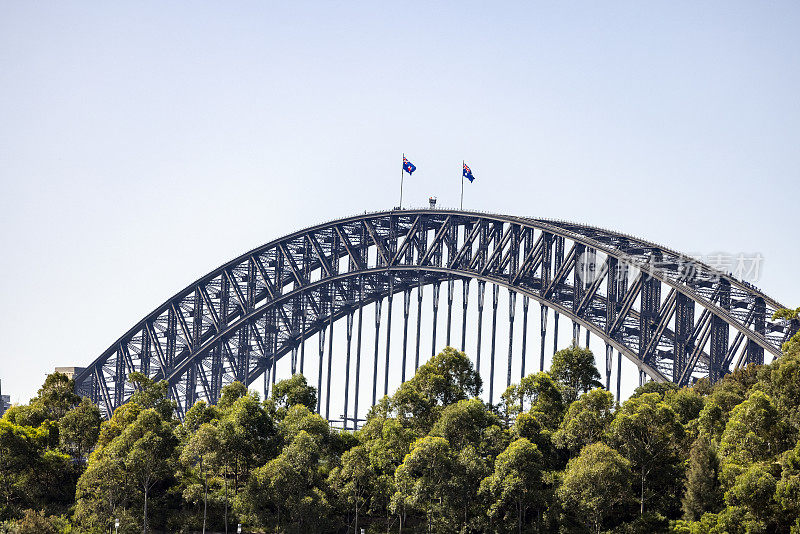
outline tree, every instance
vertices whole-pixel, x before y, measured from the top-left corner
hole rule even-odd
[[[775,312],[772,319],[783,319],[791,322],[795,329],[800,323],[800,308],[795,309],[782,309]],[[800,330],[798,330],[791,339],[784,343],[782,350],[786,356],[796,356],[800,355]]]
[[[412,507],[425,515],[428,532],[439,531],[447,531],[447,526],[444,520],[448,516],[445,504],[448,483],[453,473],[455,460],[447,440],[440,437],[427,436],[417,440],[395,473],[397,492],[393,498],[394,507]]]
[[[176,434],[182,443],[186,443],[191,437],[203,424],[217,421],[213,424],[218,424],[218,420],[221,415],[220,411],[217,406],[209,405],[205,400],[199,400],[187,411],[183,420],[176,430]]]
[[[64,374],[56,372],[47,375],[44,383],[38,391],[37,396],[31,400],[31,405],[36,405],[41,406],[48,419],[52,421],[57,421],[80,402],[80,397],[74,393],[75,386],[73,380],[69,378]]]
[[[694,442],[691,448],[686,476],[685,489],[682,500],[683,517],[690,521],[696,521],[706,512],[718,513],[723,506],[722,493],[719,480],[719,461],[715,444],[707,435],[702,434]]]
[[[392,398],[392,408],[400,417],[409,421],[422,433],[426,433],[437,419],[442,407],[466,399],[478,396],[482,387],[481,378],[465,354],[451,347],[447,347],[419,368],[413,378],[401,385]]]
[[[490,474],[492,461],[497,454],[504,450],[508,442],[505,433],[501,430],[499,418],[479,398],[471,398],[445,407],[429,434],[446,439],[454,456],[452,466],[453,472],[443,504],[447,512],[446,522],[449,529],[465,531],[472,529],[478,530],[482,525],[482,519],[485,514],[483,503],[475,499],[482,479]],[[496,432],[502,435],[502,443],[496,443]]]
[[[784,454],[781,463],[781,477],[777,484],[775,495],[775,500],[780,507],[785,528],[794,528],[793,532],[800,532],[800,442],[793,449]]]
[[[545,505],[542,456],[537,447],[525,438],[519,438],[511,443],[496,459],[493,473],[481,482],[480,493],[490,498],[488,514],[494,519],[506,524],[516,525],[517,532],[522,533],[530,508],[540,512]]]
[[[238,501],[237,507],[245,512],[259,524],[268,529],[278,529],[283,532],[299,534],[321,530],[322,525],[326,525],[331,509],[325,491],[321,488],[323,481],[319,467],[321,450],[317,440],[302,429],[279,455],[262,466],[255,469]]]
[[[174,462],[178,441],[175,434],[174,403],[167,397],[167,385],[166,381],[154,382],[140,373],[130,373],[129,378],[135,385],[136,391],[129,402],[116,409],[110,420],[102,424],[96,448],[89,457],[86,469],[78,481],[76,496],[77,502],[75,514],[76,522],[87,531],[102,531],[113,518],[129,513],[129,508],[133,507],[141,509],[141,522],[143,530],[147,531],[151,514],[151,500],[154,489],[166,489],[174,472]],[[165,513],[164,507],[156,507],[156,512]]]
[[[793,351],[787,341],[787,348],[791,351],[768,366],[764,367],[759,374],[760,379],[764,392],[770,396],[783,421],[788,424],[787,431],[791,432],[791,438],[796,439],[800,436],[800,400],[800,350]],[[800,349],[800,332],[796,336],[798,345]]]
[[[666,392],[664,396],[664,402],[674,409],[679,418],[679,421],[684,425],[688,425],[691,421],[696,420],[704,407],[705,399],[697,392],[692,388],[682,388]]]
[[[583,519],[587,527],[594,533],[599,534],[606,520],[619,512],[619,508],[631,500],[630,490],[632,475],[629,461],[624,458],[615,450],[602,443],[592,443],[581,450],[578,456],[568,462],[558,494],[569,509],[577,511],[577,515]]]
[[[558,351],[553,357],[550,373],[554,381],[560,385],[567,406],[577,399],[580,394],[602,386],[599,380],[600,375],[595,365],[593,353],[587,348],[581,348],[574,344],[569,348]]]
[[[332,439],[329,423],[321,416],[313,412],[303,405],[297,404],[288,409],[286,414],[278,424],[278,430],[283,443],[290,443],[302,431],[306,432],[322,446],[328,447]]]
[[[653,501],[656,507],[662,508],[675,505],[678,499],[682,471],[681,467],[680,444],[683,439],[684,430],[674,410],[661,400],[658,393],[646,393],[638,397],[629,399],[623,403],[609,429],[612,442],[615,446],[631,464],[632,468],[638,475],[640,515],[644,514],[646,503]]]
[[[353,511],[354,519],[354,532],[359,533],[359,512],[366,503],[368,496],[367,492],[370,490],[375,478],[375,473],[369,457],[369,449],[363,445],[359,445],[344,453],[341,459],[341,465],[333,469],[329,477],[329,484],[342,498]]]
[[[557,446],[568,450],[571,455],[575,455],[585,446],[601,440],[605,434],[609,424],[613,419],[612,410],[615,404],[612,393],[603,389],[595,389],[582,395],[570,405],[564,418],[559,428],[553,435],[553,441]]]
[[[98,407],[90,402],[89,398],[83,398],[80,403],[65,414],[58,422],[60,445],[61,450],[70,455],[75,459],[82,463],[87,459],[89,453],[97,442],[99,436],[101,421],[101,416]]]
[[[247,482],[254,468],[263,464],[274,455],[278,443],[275,423],[259,401],[258,395],[254,393],[241,394],[241,387],[236,383],[223,389],[224,404],[220,402],[221,415],[218,426],[218,437],[220,445],[219,461],[221,466],[224,486],[224,498],[225,506],[224,519],[227,530],[229,504],[230,500],[229,483],[232,482],[234,499]]]
[[[14,534],[60,534],[68,529],[68,521],[62,517],[51,516],[47,516],[43,510],[36,511],[29,509],[24,512],[23,516],[16,524],[13,530]]]
[[[142,410],[137,404],[129,402],[115,410],[110,420],[102,423],[96,448],[90,455],[85,469],[78,481],[76,491],[76,508],[73,521],[85,532],[106,532],[109,521],[126,511],[136,490],[130,477],[126,476],[122,462],[116,455],[110,454],[109,447],[124,430],[137,419]]]
[[[0,519],[7,519],[17,516],[29,503],[29,497],[25,482],[29,476],[32,468],[36,463],[47,438],[45,430],[41,428],[37,429],[16,425],[4,419],[0,419]]]
[[[173,471],[173,457],[177,443],[171,423],[163,420],[156,408],[150,408],[141,412],[137,420],[126,428],[108,447],[108,455],[119,460],[126,475],[132,478],[142,497],[142,521],[144,534],[148,533],[148,506],[151,490],[170,476]]]
[[[558,427],[564,412],[564,398],[560,387],[546,371],[525,376],[518,385],[511,385],[503,395],[504,402],[509,405],[508,411],[510,416],[517,412],[522,412],[527,405],[529,410],[544,427],[552,430]]]
[[[203,483],[203,513],[202,530],[204,534],[206,529],[208,502],[209,477],[219,466],[220,445],[217,425],[208,422],[202,424],[191,436],[181,452],[180,457],[181,463],[188,468],[196,470]]]
[[[445,407],[431,430],[430,435],[444,437],[454,450],[460,450],[469,445],[479,446],[483,440],[485,430],[494,425],[499,425],[499,419],[495,414],[489,411],[481,399],[477,398],[467,399]]]
[[[143,409],[152,409],[156,411],[163,421],[168,421],[174,420],[174,415],[176,408],[176,404],[174,400],[170,399],[168,389],[168,382],[164,380],[156,382],[139,372],[133,372],[128,375],[128,380],[133,386],[135,390],[134,394],[130,398],[129,402],[137,405]]]
[[[395,480],[395,470],[401,464],[411,445],[415,440],[415,432],[396,418],[389,416],[389,399],[385,397],[377,405],[372,407],[368,414],[365,424],[356,434],[360,442],[364,444],[368,451],[370,463],[375,475],[372,492],[370,496],[368,513],[385,518],[388,530],[391,515],[396,512],[402,524],[404,518],[402,509],[392,511],[392,498],[396,491]]]
[[[279,381],[273,386],[271,397],[275,403],[277,408],[284,414],[291,407],[297,405],[302,405],[313,411],[315,409],[317,401],[317,391],[313,386],[309,386],[306,379],[303,375],[298,373],[293,375],[291,378]]]
[[[770,460],[787,449],[786,428],[770,398],[763,391],[754,390],[748,398],[733,410],[721,438],[720,444],[721,474],[723,482],[728,486],[732,485],[735,478],[746,470],[753,463]]]
[[[776,466],[765,462],[758,462],[751,465],[740,474],[725,494],[725,500],[729,508],[743,508],[759,523],[771,530],[775,529],[778,515],[774,499],[777,487],[776,473],[780,477]]]
[[[673,391],[677,391],[679,389],[677,385],[671,382],[664,382],[648,381],[636,388],[630,398],[635,398],[647,393],[657,393],[663,399],[666,394]]]

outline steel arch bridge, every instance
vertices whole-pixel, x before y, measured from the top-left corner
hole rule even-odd
[[[477,286],[476,367],[481,370],[481,340],[485,297],[488,283],[492,316],[489,398],[492,402],[496,359],[496,322],[500,287],[508,292],[508,356],[501,369],[512,382],[512,359],[518,352],[521,374],[544,367],[547,310],[553,309],[556,341],[559,317],[571,319],[575,341],[583,328],[606,342],[606,386],[610,388],[614,350],[620,370],[623,355],[653,380],[686,384],[704,375],[715,381],[732,369],[748,363],[764,363],[765,353],[778,358],[781,345],[798,329],[795,323],[771,319],[781,305],[751,285],[671,250],[625,234],[568,222],[455,210],[421,209],[388,211],[350,217],[307,228],[261,246],[221,266],[177,293],[140,321],[75,377],[77,393],[96,401],[107,418],[134,393],[126,377],[134,371],[168,383],[180,417],[200,398],[216,403],[223,386],[237,380],[249,385],[261,376],[275,384],[278,361],[287,356],[291,372],[304,372],[318,388],[318,411],[329,417],[334,323],[342,319],[346,325],[346,359],[344,388],[344,424],[357,420],[364,306],[375,305],[375,348],[371,371],[372,404],[379,390],[388,391],[393,296],[402,294],[403,334],[402,357],[402,382],[420,363],[420,336],[424,286],[432,286],[432,343],[435,350],[441,287],[446,286],[446,343],[450,345],[454,292],[463,306],[460,347],[465,350],[470,286]],[[525,366],[529,301],[540,303],[541,335],[539,366]],[[306,341],[315,335],[320,343],[317,369],[306,369]],[[522,301],[522,350],[512,349],[518,294]],[[417,296],[416,341],[409,347],[409,320],[412,292]],[[348,401],[354,328],[356,339],[354,403]],[[382,303],[388,304],[385,352],[379,349]],[[378,376],[379,361],[385,359],[385,376]],[[326,330],[329,357],[324,361]],[[616,374],[618,398],[621,371]]]

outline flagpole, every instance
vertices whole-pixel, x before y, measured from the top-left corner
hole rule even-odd
[[[404,174],[405,170],[401,164],[401,180],[400,199],[400,203],[399,208],[402,209],[403,186]],[[405,160],[404,153],[403,154],[403,160]]]
[[[462,160],[462,167],[461,188],[461,198],[460,209],[463,210],[463,202],[464,182],[464,160]]]

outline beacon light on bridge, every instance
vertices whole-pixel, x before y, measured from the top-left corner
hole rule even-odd
[[[318,389],[318,411],[328,418],[333,387],[343,402],[342,421],[357,421],[381,394],[389,393],[391,358],[401,370],[391,381],[405,381],[424,360],[447,343],[467,351],[487,384],[489,402],[497,401],[495,388],[512,382],[512,368],[521,375],[544,368],[547,325],[552,323],[554,344],[561,316],[571,320],[576,341],[582,327],[605,343],[606,385],[609,389],[616,350],[616,391],[619,398],[622,356],[653,380],[688,384],[702,376],[714,381],[734,368],[780,355],[781,345],[798,326],[771,318],[781,305],[749,284],[695,261],[691,278],[680,267],[687,258],[667,248],[618,232],[567,222],[453,210],[394,210],[354,216],[314,226],[271,241],[215,269],[158,306],[75,377],[77,392],[97,402],[107,417],[134,393],[126,378],[133,371],[168,382],[170,396],[177,401],[179,417],[200,398],[216,403],[223,386],[237,380],[249,385],[263,375],[266,386],[277,379],[279,360],[288,373],[303,372]],[[538,302],[541,324],[538,362],[526,360],[529,302]],[[508,349],[504,359],[496,348],[498,299],[501,289],[508,293]],[[489,348],[482,331],[487,283],[490,287],[492,326]],[[362,343],[363,313],[368,306],[376,310],[374,321],[366,320],[374,348]],[[513,345],[518,295],[522,301],[521,351]],[[446,288],[446,327],[437,333],[439,304],[442,285]],[[400,333],[392,329],[394,296],[402,297]],[[457,284],[460,290],[460,325],[453,325],[453,303]],[[346,350],[334,350],[334,324],[346,338]],[[416,328],[409,329],[412,295],[416,296]],[[468,321],[478,340],[474,347],[466,347]],[[345,374],[341,384],[330,381],[335,358],[336,371]],[[477,324],[469,311],[470,286],[477,311]],[[431,344],[421,345],[423,315]],[[402,337],[402,345],[390,351],[392,334]],[[424,289],[429,288],[430,313],[423,309]],[[307,345],[311,337],[319,343],[316,351]],[[547,311],[552,309],[555,321],[548,323]]]

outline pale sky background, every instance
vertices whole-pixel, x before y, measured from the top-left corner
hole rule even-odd
[[[405,204],[420,206],[433,194],[447,207],[458,206],[461,160],[466,158],[478,180],[466,187],[465,208],[573,220],[628,232],[687,253],[762,253],[764,262],[758,286],[785,305],[800,306],[797,202],[800,189],[800,7],[797,2],[522,2],[518,3],[192,2],[0,2],[0,380],[14,402],[26,402],[56,365],[87,365],[132,325],[175,292],[222,263],[268,240],[322,221],[397,205],[402,151],[419,169],[406,183]]]

